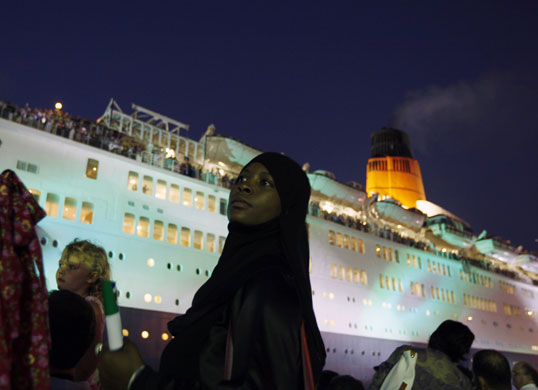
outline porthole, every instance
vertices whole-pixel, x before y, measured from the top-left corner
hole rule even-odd
[[[119,259],[120,260],[124,260],[124,254],[123,253],[119,253],[118,257]]]
[[[163,341],[167,341],[169,339],[169,335],[166,333],[162,333],[161,338]]]
[[[176,268],[177,270],[177,271],[181,272],[183,270],[183,266],[180,264],[178,264]]]
[[[175,300],[175,305],[178,306],[179,306],[180,302],[180,300],[178,299]]]
[[[130,291],[126,292],[126,297],[128,300],[131,296],[131,293],[129,292]]]
[[[327,347],[326,352],[330,353],[330,348],[328,348]]]
[[[375,352],[372,352],[372,356],[375,356]]]
[[[149,332],[145,330],[141,332],[141,338],[145,339],[149,338]]]
[[[336,348],[333,348],[333,353],[336,353]]]
[[[196,270],[196,274],[199,275],[200,275],[201,271],[200,268],[197,268]]]
[[[206,270],[205,272],[205,276],[208,277],[209,277],[209,270]]]
[[[114,254],[113,251],[109,251],[108,253],[108,257],[111,258],[113,258]]]
[[[54,248],[57,248],[59,244],[57,240],[53,240],[52,245]]]
[[[40,239],[40,243],[43,247],[44,246],[46,245],[48,241],[47,238],[43,237]]]
[[[169,269],[169,271],[172,267],[172,263],[167,263],[167,269]]]
[[[122,335],[126,337],[130,336],[129,335],[129,331],[126,329],[122,329]]]
[[[361,355],[365,355],[365,351],[363,351],[365,350],[361,351]]]

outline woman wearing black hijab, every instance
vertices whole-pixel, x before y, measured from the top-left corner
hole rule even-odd
[[[313,310],[308,269],[309,251],[305,219],[310,195],[310,186],[307,177],[298,164],[289,158],[276,153],[265,153],[256,157],[244,167],[230,193],[228,215],[230,222],[228,226],[229,232],[224,249],[211,277],[196,293],[191,307],[184,316],[180,316],[169,323],[169,330],[175,337],[163,351],[158,377],[147,367],[137,375],[130,389],[312,389],[324,365],[325,351]]]

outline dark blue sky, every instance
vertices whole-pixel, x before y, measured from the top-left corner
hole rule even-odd
[[[538,251],[537,207],[538,85],[538,3],[534,1],[384,2],[366,6],[362,1],[294,1],[199,1],[149,2],[10,2],[2,5],[0,16],[0,98],[31,106],[50,107],[59,99],[68,112],[94,119],[101,115],[112,96],[128,112],[131,101],[191,125],[190,135],[197,140],[211,122],[215,124],[219,133],[234,137],[263,150],[283,151],[301,163],[309,161],[313,169],[331,170],[343,181],[354,180],[364,184],[370,132],[390,123],[410,134],[415,154],[422,167],[427,197],[470,222],[477,234],[483,229]]]

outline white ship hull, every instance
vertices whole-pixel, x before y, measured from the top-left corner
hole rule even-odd
[[[40,191],[39,203],[45,209],[47,194],[56,194],[59,209],[57,217],[47,216],[39,225],[48,289],[56,288],[55,273],[62,248],[75,238],[90,239],[109,251],[112,276],[117,282],[124,327],[129,331],[131,339],[140,345],[147,360],[155,365],[165,343],[161,335],[167,332],[166,320],[187,310],[196,291],[207,279],[218,260],[219,253],[206,250],[208,234],[214,235],[218,249],[218,237],[226,237],[227,218],[218,209],[219,199],[227,199],[229,191],[223,188],[6,120],[0,118],[0,169],[13,169],[27,187]],[[315,217],[308,217],[312,266],[311,278],[315,311],[327,348],[327,368],[353,375],[367,382],[373,373],[372,367],[386,359],[392,350],[403,343],[426,344],[431,332],[445,319],[455,319],[466,323],[477,336],[473,348],[491,348],[503,351],[512,359],[524,359],[538,363],[537,287],[473,267],[470,274],[464,273],[460,262]],[[127,189],[129,171],[137,172],[140,178],[151,176],[154,185],[159,180],[165,181],[169,192],[171,184],[203,194],[205,201],[203,210]],[[147,218],[153,228],[154,221],[189,228],[191,244],[187,247],[177,244],[168,243],[165,232],[163,241],[154,239],[151,227],[147,238],[122,232],[125,213]],[[362,242],[364,253],[329,243],[330,231]],[[74,220],[63,219],[61,210],[66,196],[76,200],[76,214]],[[93,204],[92,224],[80,222],[82,201]],[[99,161],[97,180],[89,179],[85,175],[88,158]],[[193,248],[194,231],[202,232],[204,244],[202,249]],[[519,315],[505,315],[505,304],[525,311]],[[208,195],[214,196],[218,205],[215,212],[207,210]],[[36,174],[20,168],[23,161],[37,166]],[[512,285],[516,294],[509,293],[501,285]],[[150,332],[148,339],[141,339],[142,330]],[[497,312],[486,309],[497,303]]]

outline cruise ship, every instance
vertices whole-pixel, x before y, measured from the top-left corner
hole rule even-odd
[[[48,289],[56,288],[55,273],[63,247],[76,238],[87,239],[105,248],[118,289],[124,333],[138,345],[146,362],[157,368],[161,351],[171,337],[165,324],[188,309],[196,290],[208,279],[218,260],[227,235],[227,203],[230,185],[243,166],[261,150],[216,132],[212,124],[199,141],[188,137],[189,125],[134,104],[128,114],[112,99],[101,117],[94,121],[80,120],[57,111],[15,106],[0,100],[0,168],[14,170],[48,215],[38,226]],[[327,170],[307,171],[312,191],[308,222],[310,246],[310,271],[314,308],[327,351],[326,369],[355,376],[368,384],[373,374],[373,367],[384,361],[396,347],[405,344],[424,346],[433,330],[446,318],[466,323],[476,336],[473,349],[498,349],[512,361],[525,360],[538,365],[538,255],[485,232],[474,233],[466,220],[427,200],[418,162],[413,156],[409,137],[398,129],[382,128],[371,134],[371,157],[364,156],[367,173],[366,187],[356,182],[343,183]]]

